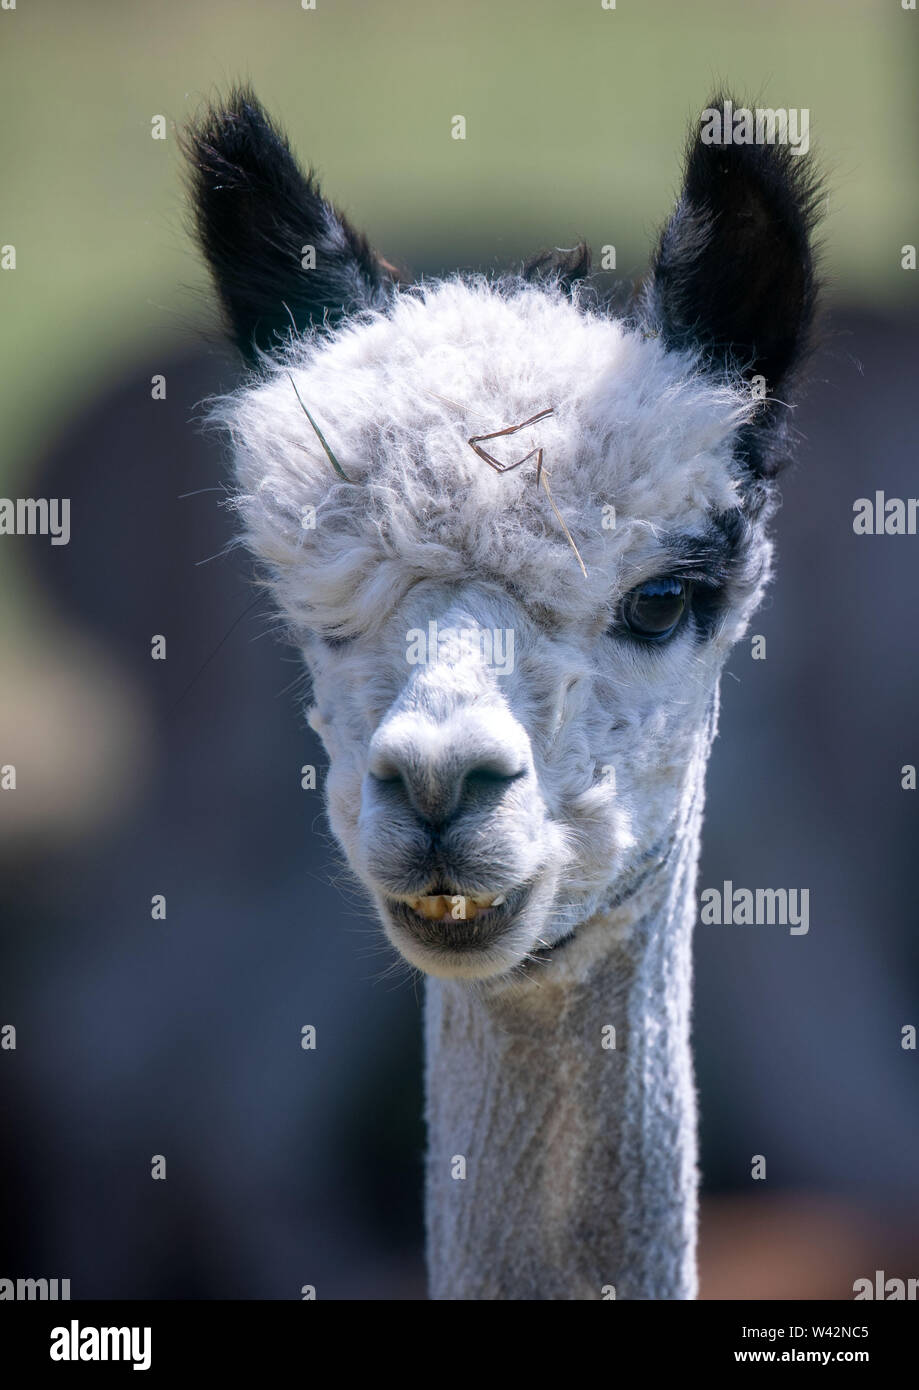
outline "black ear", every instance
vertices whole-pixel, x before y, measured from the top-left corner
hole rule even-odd
[[[352,311],[383,304],[392,287],[391,268],[375,256],[366,240],[321,196],[312,171],[304,175],[285,140],[248,88],[236,88],[221,105],[210,108],[186,129],[181,143],[190,167],[190,188],[198,237],[208,262],[236,344],[251,364],[258,349],[271,352],[294,325],[299,333],[316,324],[334,323]],[[315,268],[304,268],[305,246],[315,249]]]
[[[683,190],[672,218],[661,235],[644,297],[645,320],[672,346],[701,348],[712,370],[740,370],[748,380],[760,375],[770,398],[783,389],[810,346],[817,290],[812,239],[822,189],[809,155],[785,143],[724,143],[731,112],[742,109],[720,96],[708,108],[721,113],[720,120],[703,120],[687,146]],[[720,135],[721,143],[704,143],[703,133]]]

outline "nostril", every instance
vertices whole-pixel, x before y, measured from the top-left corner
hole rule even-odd
[[[403,782],[402,774],[397,770],[394,769],[390,771],[375,771],[371,770],[369,775],[375,781],[385,785],[393,785]]]
[[[481,766],[473,769],[466,773],[464,780],[464,785],[467,789],[484,788],[482,789],[494,788],[523,777],[526,772],[526,768],[519,768],[512,770],[496,766]]]
[[[395,759],[381,752],[375,752],[370,759],[368,770],[371,777],[380,782],[387,783],[400,782],[403,776],[402,768]]]
[[[529,766],[526,750],[475,725],[419,723],[413,721],[407,728],[389,728],[371,743],[367,767],[367,787],[372,798],[376,789],[377,808],[384,814],[400,815],[410,811],[431,827],[442,827],[468,810],[480,814],[498,806],[512,783],[528,774]]]

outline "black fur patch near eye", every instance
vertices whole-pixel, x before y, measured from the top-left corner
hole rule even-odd
[[[759,550],[752,545],[753,532],[750,521],[740,509],[718,513],[712,516],[707,530],[700,536],[690,536],[680,533],[664,534],[661,539],[667,558],[668,572],[688,581],[692,585],[691,608],[694,630],[702,640],[711,637],[729,603],[754,586],[759,578]]]

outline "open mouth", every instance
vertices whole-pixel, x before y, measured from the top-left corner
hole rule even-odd
[[[457,894],[442,893],[417,897],[407,900],[407,905],[412,911],[430,921],[438,921],[449,915],[455,920],[474,920],[477,915],[504,905],[506,901],[506,893],[493,896],[469,896]]]
[[[474,949],[490,943],[515,917],[530,894],[531,885],[527,884],[508,891],[495,894],[464,894],[446,889],[423,895],[387,900],[387,907],[394,921],[416,939],[430,947],[454,951]]]

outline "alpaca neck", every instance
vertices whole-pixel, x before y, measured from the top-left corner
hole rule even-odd
[[[630,900],[584,924],[546,967],[533,966],[525,983],[477,991],[459,982],[429,979],[426,998],[427,1236],[431,1296],[436,1299],[690,1299],[696,1297],[696,1112],[690,1047],[691,945],[704,770],[710,740],[706,733],[686,778],[677,843],[657,873]]]

